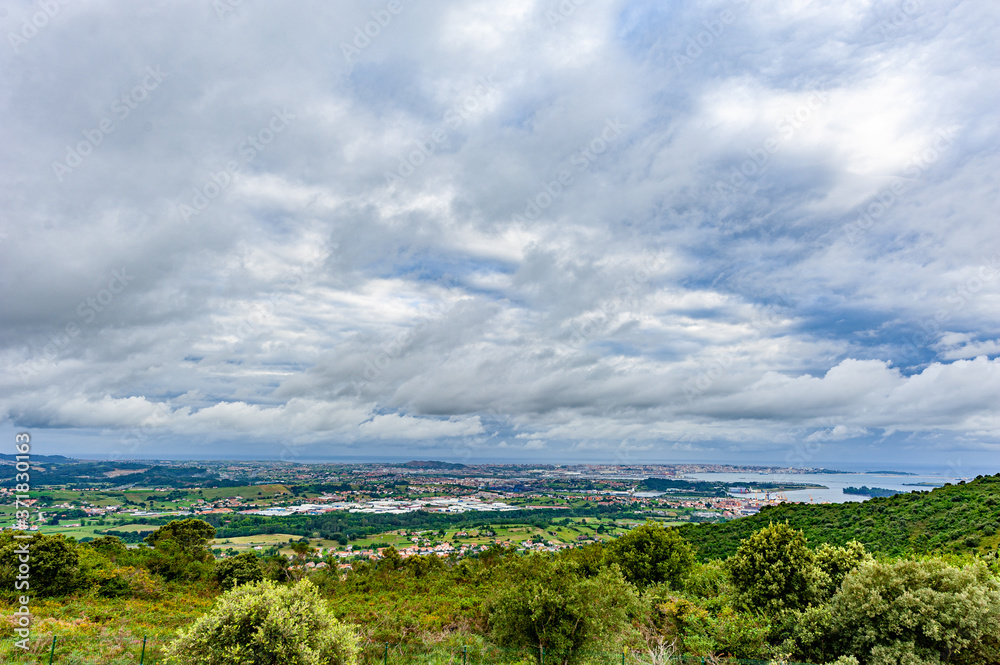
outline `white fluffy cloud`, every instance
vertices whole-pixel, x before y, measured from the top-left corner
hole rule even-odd
[[[780,460],[802,442],[822,448],[810,461],[831,463],[863,450],[868,458],[943,465],[960,451],[995,449],[1000,282],[995,214],[998,135],[997,8],[986,3],[855,2],[832,6],[715,0],[679,5],[626,0],[575,7],[542,0],[511,3],[460,2],[437,6],[407,2],[384,28],[369,25],[384,2],[342,7],[243,5],[221,15],[206,3],[72,4],[3,53],[0,212],[0,411],[8,426],[44,431],[52,451],[71,454],[216,455],[380,456],[424,453],[459,459]],[[35,6],[8,2],[3,27],[17,35]]]

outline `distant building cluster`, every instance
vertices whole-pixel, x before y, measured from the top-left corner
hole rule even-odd
[[[337,511],[347,511],[352,513],[399,514],[425,510],[431,512],[452,513],[500,511],[518,510],[519,508],[500,501],[485,502],[475,496],[461,497],[436,497],[424,499],[380,499],[363,502],[348,502],[336,500],[334,496],[324,495],[313,500],[318,503],[306,503],[290,506],[277,506],[260,509],[240,511],[244,514],[252,514],[264,516],[286,516],[296,514],[306,514],[315,515]]]

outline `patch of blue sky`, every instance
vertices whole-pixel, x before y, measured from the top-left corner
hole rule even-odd
[[[440,253],[420,252],[393,262],[381,264],[383,271],[382,277],[404,277],[422,282],[435,283],[448,288],[452,287],[473,288],[468,281],[469,276],[478,273],[496,272],[506,274],[514,273],[517,267],[515,263],[490,259],[474,257],[458,253]]]
[[[816,298],[789,311],[794,319],[792,331],[830,339],[840,339],[846,336],[862,333],[874,343],[885,340],[887,313],[839,304],[839,299],[825,298]]]
[[[626,4],[618,15],[616,35],[628,54],[640,60],[656,60],[666,52],[664,48],[665,44],[682,41],[687,21],[685,15],[688,3],[676,1],[658,2],[641,0]]]
[[[347,85],[354,99],[380,117],[392,116],[401,112],[427,120],[436,120],[441,118],[445,109],[434,103],[421,85],[422,78],[421,72],[414,62],[403,60],[392,60],[376,62],[359,62],[352,69],[347,78]]]
[[[942,360],[939,353],[934,347],[938,336],[926,334],[918,325],[886,320],[887,314],[878,311],[853,308],[814,306],[808,309],[796,309],[792,331],[799,333],[804,333],[817,338],[848,341],[850,345],[845,356],[888,360],[905,374],[919,373],[929,363]]]
[[[606,340],[596,340],[588,345],[591,349],[598,351],[604,356],[644,357],[649,355],[631,344],[617,341]]]

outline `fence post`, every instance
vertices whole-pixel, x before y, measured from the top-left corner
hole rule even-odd
[[[140,664],[138,665],[143,665],[144,661],[144,655],[147,637],[144,635],[143,639],[142,648],[140,659]]]
[[[383,665],[387,665],[388,647],[389,645],[387,641],[387,643],[385,643],[385,648],[384,652]]]
[[[622,658],[622,665],[625,665],[625,661],[626,657],[627,649],[623,649]]]
[[[463,646],[463,654],[462,665],[466,665],[467,663],[467,646]]]
[[[51,647],[50,654],[49,665],[52,665],[54,656],[54,651],[56,643],[57,636],[53,634],[53,639]]]
[[[545,652],[544,647],[541,647],[541,665],[544,665],[545,661]]]

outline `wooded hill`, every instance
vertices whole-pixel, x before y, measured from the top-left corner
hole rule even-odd
[[[928,491],[916,491],[883,498],[874,498],[861,503],[823,504],[785,504],[764,508],[758,514],[719,524],[687,525],[680,527],[681,534],[693,544],[702,560],[725,558],[735,553],[741,540],[770,523],[786,522],[795,529],[801,530],[813,545],[824,543],[843,545],[852,540],[862,542],[871,553],[898,556],[906,553],[995,551],[1000,543],[1000,478],[998,474],[993,476],[981,476],[967,483],[950,484]]]

